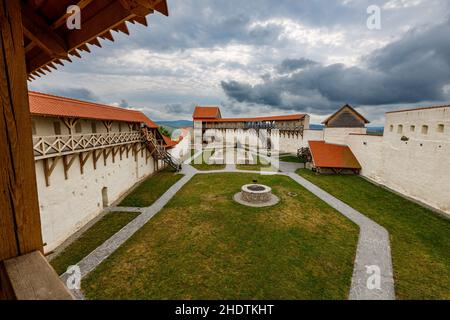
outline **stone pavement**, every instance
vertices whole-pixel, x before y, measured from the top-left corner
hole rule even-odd
[[[395,300],[395,294],[393,272],[389,234],[386,229],[376,223],[362,214],[331,195],[305,179],[294,173],[287,173],[286,175],[338,211],[359,226],[360,231],[349,297],[350,300]],[[379,288],[375,288],[377,285],[377,274],[379,271]]]
[[[298,168],[304,166],[296,164],[280,162],[280,169],[284,172],[274,173],[289,177],[308,190],[359,226],[360,231],[349,297],[352,300],[395,300],[395,295],[389,235],[387,230],[362,214],[295,173]],[[134,234],[156,215],[189,180],[197,174],[212,174],[229,172],[234,173],[245,173],[258,174],[258,171],[251,171],[237,170],[235,165],[228,165],[224,170],[206,171],[200,172],[188,164],[185,164],[181,173],[185,175],[165,193],[151,206],[147,208],[113,208],[109,211],[134,211],[143,213],[83,259],[77,264],[80,268],[82,277],[86,276],[130,238]],[[60,278],[65,281],[69,275],[64,273]],[[77,297],[82,298],[81,292],[73,292]]]

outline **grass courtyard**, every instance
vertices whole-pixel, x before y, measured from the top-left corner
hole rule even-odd
[[[437,215],[429,210],[384,189],[374,185],[360,177],[356,176],[317,175],[307,170],[298,170],[300,175],[340,199],[387,229],[390,234],[395,282],[396,295],[398,299],[450,299],[450,221]]]
[[[50,261],[50,263],[59,275],[63,274],[69,266],[74,265],[80,261],[91,252],[103,243],[135,218],[137,217],[138,213],[113,212],[115,213],[108,213],[84,233],[75,241],[67,247],[59,254],[55,258]]]
[[[238,170],[257,171],[263,170],[264,171],[272,171],[277,172],[278,170],[262,157],[254,155],[248,155],[254,158],[254,164],[237,164],[236,167]]]
[[[295,155],[289,154],[285,154],[287,155],[280,155],[279,160],[284,162],[295,163],[304,163],[306,162]]]
[[[147,224],[82,281],[82,288],[87,298],[92,299],[347,299],[349,291],[358,236],[357,226],[287,177],[224,173],[212,175],[197,175]],[[277,206],[269,208],[248,208],[235,203],[232,198],[242,185],[250,182],[254,179],[272,187],[282,201]],[[291,192],[297,195],[287,195]]]
[[[215,149],[207,149],[200,155],[195,159],[192,160],[191,165],[191,166],[200,171],[207,171],[220,170],[225,169],[226,165],[224,164],[209,164],[208,162],[210,158],[214,155],[215,151]]]
[[[138,186],[132,193],[125,197],[118,206],[121,207],[149,207],[167,191],[170,187],[181,179],[183,175],[174,173],[174,169],[168,168],[164,170],[159,172],[158,172],[147,179]]]

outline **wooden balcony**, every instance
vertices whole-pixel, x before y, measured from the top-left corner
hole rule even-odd
[[[38,160],[84,152],[134,143],[143,142],[143,137],[140,131],[133,131],[129,132],[116,132],[92,134],[59,135],[55,136],[33,136],[33,147],[35,160]]]

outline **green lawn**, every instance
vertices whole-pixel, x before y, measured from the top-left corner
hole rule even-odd
[[[279,170],[271,165],[269,162],[262,157],[258,156],[252,155],[254,158],[257,157],[257,160],[255,164],[237,164],[236,167],[238,170],[255,171],[261,171],[261,170],[277,172]]]
[[[137,217],[138,213],[122,213],[117,212],[113,213],[109,213],[102,218],[84,233],[81,237],[76,240],[50,262],[50,263],[58,274],[62,274],[66,271],[68,267],[77,263],[121,229],[131,221]]]
[[[148,223],[113,254],[82,281],[82,289],[88,299],[347,299],[350,286],[358,235],[358,227],[290,179],[283,176],[267,176],[229,173],[231,174],[197,175]],[[273,208],[248,208],[234,202],[232,198],[242,185],[250,182],[254,179],[271,186],[282,201]],[[297,193],[295,197],[288,196],[289,191]]]
[[[398,299],[450,299],[450,221],[439,216],[431,211],[382,188],[376,186],[357,176],[345,176],[317,175],[307,170],[299,170],[299,174],[340,199],[386,228],[390,234],[395,280],[396,294]]]
[[[143,182],[130,194],[119,204],[119,207],[149,207],[158,199],[173,185],[181,179],[184,175],[177,174],[171,169],[165,169],[165,170],[158,172],[147,179]]]
[[[216,149],[208,149],[210,150],[205,150],[202,155],[198,156],[197,158],[192,161],[191,166],[200,171],[206,171],[221,170],[225,169],[226,165],[224,164],[208,164],[208,161],[210,157],[214,154],[215,150]],[[197,163],[199,159],[201,160],[201,164],[195,164],[196,161]]]
[[[288,154],[290,155],[280,155],[280,161],[294,163],[305,163],[305,161],[294,155]]]

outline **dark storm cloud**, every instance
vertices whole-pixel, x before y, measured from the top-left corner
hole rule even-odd
[[[277,68],[278,73],[287,73],[295,71],[309,67],[315,65],[319,64],[313,60],[302,58],[298,59],[287,59],[282,62]]]
[[[45,88],[45,90],[40,90],[54,95],[66,97],[74,99],[96,102],[100,101],[99,100],[99,99],[91,90],[84,88],[65,88],[47,87],[49,88]]]
[[[332,26],[359,23],[365,23],[365,17],[359,13],[366,11],[368,0],[362,0],[358,2],[359,11],[339,1],[319,0],[312,1],[308,0],[285,0],[281,3],[273,0],[234,0],[222,1],[200,0],[189,0],[177,1],[169,1],[170,13],[169,19],[160,15],[155,15],[150,18],[153,31],[149,33],[142,29],[138,29],[139,36],[134,37],[133,41],[140,47],[146,47],[156,51],[165,50],[212,47],[232,43],[240,43],[262,45],[273,45],[275,40],[279,42],[280,27],[274,25],[252,26],[252,22],[273,19],[292,19],[311,26]]]
[[[195,106],[194,104],[187,104],[175,103],[173,104],[167,104],[165,107],[166,111],[169,113],[174,114],[189,114],[193,113]]]
[[[315,113],[324,114],[330,112],[330,105],[346,103],[375,106],[380,105],[406,103],[416,103],[424,101],[441,101],[448,98],[444,92],[444,87],[450,84],[450,29],[450,21],[428,29],[411,31],[403,38],[375,51],[365,58],[366,66],[348,67],[342,64],[323,65],[310,63],[308,68],[303,69],[309,60],[303,58],[296,60],[285,60],[276,69],[285,70],[291,67],[298,70],[288,75],[281,75],[265,79],[263,83],[255,86],[234,81],[222,82],[222,88],[229,98],[236,101],[272,106],[278,108],[304,110],[309,106],[305,102],[316,104]]]

